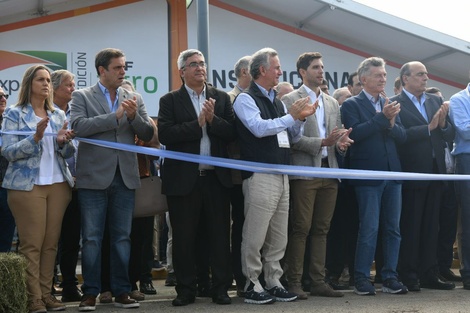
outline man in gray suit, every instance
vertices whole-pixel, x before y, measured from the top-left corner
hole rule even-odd
[[[82,289],[84,295],[79,306],[79,311],[94,311],[96,298],[101,288],[101,247],[105,224],[108,223],[110,239],[110,263],[104,266],[110,266],[110,281],[112,292],[115,296],[115,306],[125,308],[139,307],[139,303],[129,297],[131,287],[128,276],[128,266],[130,251],[130,235],[135,196],[135,189],[140,187],[140,182],[136,154],[81,142],[79,146],[76,167],[76,184],[81,212],[82,240],[82,270],[84,281]],[[96,139],[104,141],[131,144],[135,144],[135,136],[144,141],[150,141],[154,131],[150,123],[142,98],[139,94],[130,92],[120,87],[125,76],[125,57],[123,52],[117,49],[107,48],[97,53],[95,60],[95,66],[100,79],[96,85],[76,91],[72,94],[71,111],[71,124],[78,137]]]
[[[312,281],[310,295],[333,297],[340,297],[344,295],[332,289],[325,281],[326,238],[334,211],[338,187],[337,179],[319,178],[312,178],[297,176],[289,176],[293,206],[291,208],[291,220],[292,229],[289,237],[285,260],[286,273],[289,284],[289,291],[299,294],[298,299],[307,299],[307,294],[301,289],[301,279],[307,236],[311,234],[309,275]],[[324,68],[321,54],[317,52],[309,52],[300,55],[297,61],[297,71],[302,78],[303,84],[300,88],[284,96],[282,100],[288,108],[298,99],[309,97],[312,102],[317,104],[317,109],[314,115],[308,116],[301,139],[291,147],[292,155],[291,161],[292,165],[339,168],[335,152],[343,154],[352,141],[348,136],[351,130],[346,130],[342,128],[338,101],[321,91],[320,87],[323,81]]]

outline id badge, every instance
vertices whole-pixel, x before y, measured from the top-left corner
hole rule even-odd
[[[290,148],[289,140],[288,135],[286,130],[283,131],[277,134],[278,143],[280,148]]]

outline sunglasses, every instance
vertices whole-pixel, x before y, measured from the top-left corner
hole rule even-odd
[[[8,99],[9,97],[9,95],[7,94],[0,94],[0,100],[3,96],[3,98]]]

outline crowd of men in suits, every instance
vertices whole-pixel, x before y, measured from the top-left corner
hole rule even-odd
[[[341,289],[349,288],[338,282],[344,266],[348,266],[354,293],[361,295],[375,295],[377,291],[371,276],[371,269],[376,259],[376,283],[381,283],[384,293],[401,294],[426,288],[446,290],[454,289],[456,285],[448,280],[461,280],[448,267],[438,264],[439,235],[444,230],[440,218],[443,190],[450,183],[440,180],[416,181],[355,179],[340,183],[338,179],[309,177],[244,171],[230,171],[220,167],[169,159],[162,167],[163,190],[167,196],[172,224],[174,228],[173,252],[178,294],[172,305],[181,306],[194,302],[197,294],[197,251],[181,247],[196,246],[202,218],[208,230],[212,279],[211,293],[213,302],[220,304],[232,303],[226,291],[235,277],[237,294],[244,297],[246,303],[262,304],[308,298],[308,294],[315,296],[342,297]],[[301,87],[277,98],[277,92],[292,87],[278,82],[282,72],[278,53],[270,48],[265,48],[242,58],[234,65],[238,84],[227,95],[207,83],[205,58],[200,51],[192,49],[183,51],[178,58],[178,69],[184,84],[180,89],[169,93],[160,99],[159,126],[160,140],[169,150],[278,165],[296,165],[316,167],[438,174],[446,174],[445,149],[458,132],[449,116],[449,103],[439,96],[426,92],[428,75],[425,65],[416,61],[405,63],[400,70],[399,82],[400,92],[391,98],[384,96],[387,77],[385,60],[372,56],[359,64],[357,72],[351,75],[348,90],[338,90],[332,98],[322,87],[324,83],[323,56],[317,52],[302,53],[297,60],[297,71],[302,80]],[[462,270],[464,288],[470,289],[470,279]],[[230,212],[232,213],[233,227],[230,242]],[[455,239],[457,221],[451,223]],[[228,263],[231,245],[232,269]],[[350,235],[349,244],[345,245],[344,237]]]
[[[266,172],[240,171],[206,163],[204,157],[216,157],[264,163],[274,167],[284,165],[437,174],[447,174],[446,151],[455,142],[454,152],[456,173],[470,173],[468,137],[470,86],[452,97],[450,103],[427,91],[428,72],[424,64],[412,60],[401,67],[396,96],[387,97],[384,90],[387,81],[386,62],[380,57],[370,57],[360,63],[356,72],[350,75],[347,88],[339,88],[331,97],[325,87],[323,57],[318,51],[300,54],[296,65],[303,84],[297,89],[278,81],[282,73],[280,58],[275,49],[263,48],[252,55],[243,57],[234,65],[238,84],[228,94],[207,83],[207,66],[203,53],[193,48],[180,53],[176,63],[183,86],[160,97],[158,120],[158,137],[167,150],[201,155],[198,163],[167,158],[161,166],[162,192],[167,198],[172,231],[172,253],[177,295],[172,303],[175,307],[188,305],[201,295],[201,267],[210,268],[210,280],[205,282],[203,295],[211,297],[214,303],[224,305],[232,303],[227,291],[235,278],[238,296],[244,297],[246,303],[259,304],[305,300],[308,296],[343,297],[342,289],[350,288],[339,281],[345,267],[349,268],[350,284],[357,295],[375,295],[380,282],[382,293],[401,294],[426,288],[449,290],[456,287],[450,280],[463,280],[464,289],[470,289],[470,230],[468,182],[455,182],[456,192],[449,197],[444,191],[453,189],[453,184],[440,180],[417,181],[321,178]],[[138,302],[130,296],[131,288],[128,275],[131,225],[135,190],[139,185],[135,154],[81,142],[78,148],[76,183],[81,210],[83,286],[79,311],[95,311],[97,297],[101,291],[101,248],[104,231],[110,235],[110,285],[117,307],[138,308]],[[70,123],[77,136],[134,145],[135,137],[148,142],[154,133],[141,95],[120,88],[125,76],[125,55],[121,50],[108,48],[98,52],[95,61],[99,82],[94,86],[73,92],[70,108]],[[440,261],[441,236],[449,238],[443,249],[451,253],[457,225],[456,214],[446,214],[441,207],[454,199],[461,208],[461,278],[450,271],[451,261]],[[375,282],[370,275],[374,260],[376,269]],[[203,241],[207,255],[197,252]]]

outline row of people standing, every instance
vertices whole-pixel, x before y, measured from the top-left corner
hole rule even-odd
[[[82,272],[84,279],[82,301],[79,306],[80,311],[95,310],[95,300],[100,291],[101,247],[106,221],[108,222],[110,241],[110,289],[115,296],[115,305],[126,308],[139,307],[138,303],[129,297],[131,286],[128,275],[130,248],[130,234],[134,201],[134,190],[140,186],[136,157],[134,153],[104,148],[84,143],[80,144],[77,155],[75,181],[65,160],[73,157],[76,150],[72,140],[76,136],[134,144],[136,135],[141,140],[150,141],[156,132],[148,118],[142,98],[139,94],[119,88],[124,79],[125,57],[121,50],[105,48],[96,55],[96,65],[99,81],[95,86],[73,93],[70,116],[73,131],[69,129],[65,113],[59,99],[61,95],[57,94],[58,107],[54,107],[52,87],[58,87],[63,80],[52,83],[51,74],[45,66],[37,65],[28,68],[23,78],[18,103],[4,112],[2,154],[9,162],[2,185],[8,192],[8,203],[16,222],[20,239],[19,252],[27,258],[27,287],[30,312],[39,313],[48,310],[64,310],[65,306],[51,294],[51,286],[63,216],[72,197],[72,187],[76,187],[80,207],[83,244],[82,255]],[[73,90],[73,76],[68,76],[70,85],[65,88],[69,95]],[[69,285],[76,289],[76,283],[73,278]],[[25,135],[8,132],[26,131]],[[75,225],[80,225],[80,221],[75,220]]]
[[[303,54],[298,61],[298,70],[303,80],[303,87],[281,98],[287,105],[275,99],[273,88],[278,85],[281,73],[279,57],[273,49],[262,49],[250,57],[249,70],[252,82],[235,87],[232,93],[237,94],[233,104],[235,116],[231,115],[225,96],[206,84],[206,67],[204,56],[197,50],[182,51],[177,65],[184,83],[180,90],[169,93],[161,98],[159,117],[164,126],[159,130],[162,141],[170,150],[225,157],[227,145],[233,140],[231,124],[236,123],[240,159],[275,164],[293,164],[330,167],[338,167],[336,158],[347,153],[346,164],[347,168],[392,171],[408,171],[430,173],[443,173],[443,142],[453,137],[453,127],[447,118],[448,107],[440,98],[424,94],[428,74],[420,62],[409,62],[402,67],[400,76],[406,91],[392,100],[383,96],[386,80],[385,61],[380,58],[368,58],[359,65],[356,85],[361,89],[357,96],[345,100],[340,110],[337,102],[319,91],[323,79],[323,67],[320,54]],[[238,180],[238,199],[243,194],[244,212],[241,246],[241,268],[245,278],[235,275],[239,294],[243,293],[247,303],[269,303],[307,297],[300,287],[301,261],[307,235],[312,235],[312,244],[310,277],[315,283],[309,291],[313,295],[340,296],[325,285],[326,238],[336,202],[337,180],[293,178],[289,183],[288,176],[242,172],[242,181]],[[406,195],[404,203],[405,211],[412,211],[409,204],[412,199],[420,198],[421,213],[431,201],[439,206],[440,200],[427,198],[439,195],[426,189],[442,182],[422,183],[405,185],[402,192],[402,182],[393,180],[354,180],[350,182],[359,207],[359,225],[354,274],[355,292],[363,295],[377,293],[369,280],[380,224],[383,237],[384,265],[378,269],[383,278],[383,291],[400,295],[423,287],[450,290],[454,285],[441,281],[436,269],[437,242],[422,243],[430,231],[436,237],[436,209],[432,210],[433,223],[429,224],[424,216],[416,212],[407,212],[401,258],[399,263],[402,194]],[[198,216],[186,225],[184,237],[174,242],[176,246],[192,241],[203,210],[211,210],[212,201],[203,202],[204,192],[199,192],[196,182],[210,180],[215,185],[228,187],[226,172],[217,166],[171,161],[163,171],[164,192],[169,196],[170,214],[180,214],[183,206]],[[195,251],[184,251],[184,263],[177,264],[182,255],[174,254],[178,296],[172,304],[185,305],[194,302],[196,286],[194,271]],[[218,281],[213,289],[213,301],[222,304],[230,303],[225,289]],[[184,169],[185,174],[195,173],[184,185],[185,193],[175,185],[174,177]],[[209,241],[211,253],[223,258],[227,242],[226,232],[220,232],[218,236],[226,236],[222,248]],[[425,147],[415,155],[401,155],[409,151],[402,145],[412,145],[416,139]],[[287,246],[285,264],[289,287],[286,291],[280,281],[283,270],[280,264]],[[292,195],[292,232],[287,243],[289,195]],[[413,222],[422,225],[419,235],[408,233]],[[425,118],[412,102],[428,105]],[[239,69],[235,68],[239,83],[248,71]],[[227,203],[225,199],[218,209],[228,212]],[[218,221],[227,228],[227,214]],[[422,158],[427,160],[417,167],[412,166]],[[217,259],[210,267],[218,271]],[[179,195],[178,205],[170,198]],[[309,190],[306,186],[316,184],[320,186]],[[238,152],[230,149],[233,158]],[[231,211],[235,222],[237,212]],[[170,137],[169,133],[182,135]]]
[[[160,99],[159,136],[169,150],[212,156],[228,157],[227,144],[239,137],[241,159],[274,164],[290,164],[290,149],[297,153],[292,162],[310,162],[312,166],[336,167],[336,154],[342,155],[349,149],[349,167],[399,171],[396,142],[402,143],[408,138],[399,120],[400,104],[380,97],[386,82],[385,63],[379,58],[370,58],[360,64],[358,78],[364,90],[359,96],[346,100],[341,109],[343,122],[350,130],[342,129],[335,101],[319,91],[323,68],[320,54],[305,54],[299,57],[298,68],[305,87],[283,97],[288,107],[276,98],[274,90],[282,73],[277,51],[267,48],[259,51],[251,57],[249,72],[253,82],[232,102],[226,93],[217,90],[206,83],[206,67],[204,56],[197,50],[183,51],[178,60],[179,71],[184,83],[180,90],[168,93]],[[65,159],[73,156],[75,148],[71,140],[75,135],[116,142],[134,144],[136,136],[148,142],[154,133],[140,95],[119,88],[124,80],[125,57],[121,50],[105,49],[96,54],[96,68],[100,79],[98,85],[74,92],[71,107],[72,131],[68,129],[63,111],[53,109],[51,98],[51,79],[47,68],[36,66],[29,69],[24,77],[19,105],[5,111],[4,130],[32,130],[34,134],[27,136],[5,134],[2,153],[10,162],[3,184],[9,191],[9,201],[22,238],[19,251],[28,258],[37,260],[28,265],[28,290],[30,294],[30,312],[42,312],[47,308],[58,309],[61,304],[50,295],[49,263],[53,251],[54,261],[62,216],[70,200],[66,196],[73,185],[72,175],[65,164]],[[133,190],[138,187],[137,161],[133,153],[111,150],[84,143],[80,145],[77,161],[76,186],[82,212],[84,294],[79,311],[93,311],[100,288],[100,268],[102,240],[106,219],[111,222],[111,288],[116,297],[115,304],[125,308],[137,307],[138,303],[129,297],[131,289],[127,271],[130,242],[129,238],[134,198]],[[230,192],[232,177],[228,169],[206,164],[167,160],[162,168],[163,192],[167,194],[173,230],[173,253],[178,295],[172,305],[185,305],[193,302],[196,294],[195,249],[195,240],[203,218],[208,228],[212,279],[211,296],[215,303],[228,305],[231,301],[227,294],[232,278],[230,266]],[[330,200],[336,192],[325,184],[337,185],[337,181],[299,178],[291,185],[286,175],[242,172],[245,221],[243,225],[241,247],[241,268],[246,280],[243,292],[248,303],[270,303],[276,301],[291,301],[304,296],[301,291],[286,290],[280,282],[283,271],[280,263],[287,246],[289,199],[292,190],[295,215],[321,199],[320,193],[307,200],[302,192],[318,183]],[[400,183],[386,181],[371,185],[358,182],[354,185],[363,222],[359,231],[358,250],[365,252],[356,253],[355,287],[358,294],[376,294],[367,281],[374,250],[369,246],[375,239],[380,218],[386,220],[386,260],[382,272],[385,292],[405,293],[406,289],[397,279],[397,217],[401,203]],[[16,191],[28,191],[30,187],[46,192],[55,201],[42,210],[56,210],[56,200],[60,202],[51,236],[28,236],[29,220],[25,221],[17,208],[24,206],[28,197],[15,197]],[[313,239],[311,278],[317,283],[310,289],[311,294],[336,294],[326,288],[323,257],[332,210],[328,210]],[[441,106],[431,117],[427,131],[449,131],[446,108]],[[403,79],[428,76],[419,63],[412,63],[403,68]],[[385,196],[394,210],[389,210],[390,217],[381,217],[379,198]],[[294,224],[301,244],[308,226],[308,218],[298,218],[303,225]],[[294,263],[291,270],[286,270],[292,282],[298,281],[299,265]],[[27,180],[11,179],[15,175],[22,175],[26,166],[35,169]],[[364,156],[371,157],[370,151],[384,151],[380,158],[364,161]],[[305,248],[292,240],[292,254],[299,254]],[[61,198],[49,189],[65,187]],[[30,250],[44,244],[38,251],[45,256],[38,257]],[[21,114],[31,118],[31,122],[23,126]],[[25,164],[24,155],[38,167]],[[51,172],[41,173],[43,162]],[[427,282],[435,283],[434,276],[426,276]],[[262,285],[259,278],[262,271],[264,276]],[[422,70],[414,74],[415,66]],[[41,213],[40,220],[49,214]]]

